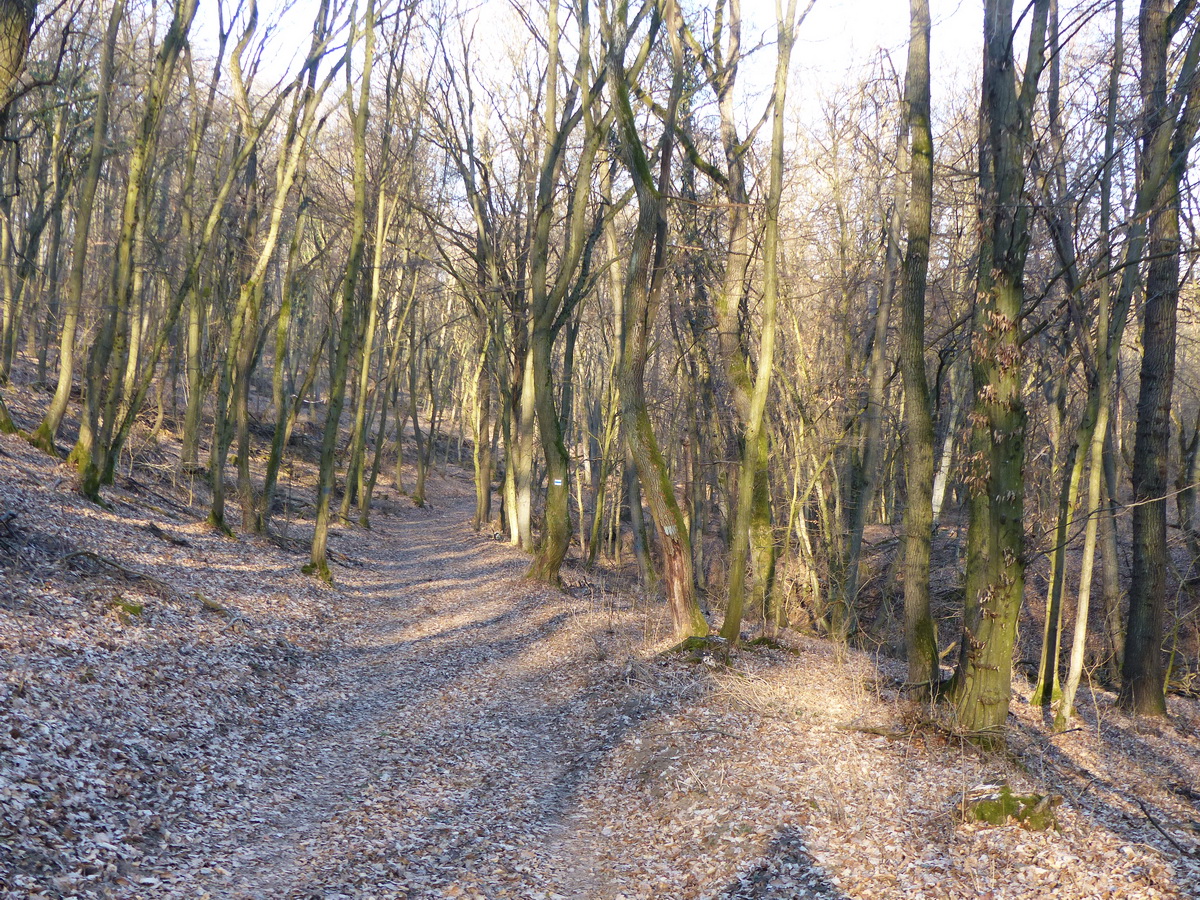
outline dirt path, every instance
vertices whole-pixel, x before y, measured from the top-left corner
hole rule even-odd
[[[234,809],[192,832],[190,862],[171,879],[182,897],[263,898],[362,896],[524,896],[558,870],[574,885],[574,896],[601,896],[601,888],[590,885],[574,834],[592,826],[567,817],[578,782],[590,765],[646,707],[635,691],[612,692],[613,668],[577,601],[520,580],[525,562],[506,548],[473,535],[464,525],[466,508],[456,505],[431,511],[419,528],[378,516],[365,566],[346,574],[346,590],[367,604],[371,619],[356,631],[325,683],[297,706],[296,714],[256,744],[260,756],[249,768],[260,772]]]
[[[1032,686],[1018,683],[1007,756],[983,754],[956,738],[939,713],[898,694],[902,663],[793,633],[785,648],[743,647],[726,666],[663,651],[669,644],[662,607],[638,605],[605,578],[566,595],[522,580],[527,557],[467,529],[471,485],[459,476],[438,480],[434,510],[416,510],[401,498],[381,497],[373,529],[335,532],[337,589],[330,590],[299,574],[308,523],[283,516],[284,543],[214,534],[161,483],[128,480],[101,510],[58,486],[55,463],[16,437],[0,442],[0,480],[16,524],[0,535],[0,890],[4,900],[405,900],[470,897],[494,900],[793,900],[797,898],[1041,900],[1045,897],[1177,900],[1199,897],[1200,704],[1172,697],[1172,721],[1151,726],[1122,716],[1113,695],[1090,693],[1078,728],[1052,735],[1027,702]],[[1058,833],[959,822],[955,798],[968,787],[999,778],[1017,790],[1062,795]],[[61,564],[81,547],[118,565]]]

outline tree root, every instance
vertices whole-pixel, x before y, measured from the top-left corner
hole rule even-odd
[[[224,606],[216,601],[209,598],[197,591],[195,596],[205,610],[226,618],[229,622],[221,631],[235,630],[243,633],[247,631],[246,619],[236,610]]]
[[[167,532],[154,523],[150,523],[143,528],[154,536],[174,546],[186,547],[190,546],[190,542],[185,539],[178,537]]]
[[[170,585],[163,581],[147,574],[131,569],[112,559],[90,550],[75,550],[56,560],[55,565],[66,566],[73,560],[83,558],[116,571],[133,581],[143,581],[153,586],[166,596],[170,596],[174,592]]]

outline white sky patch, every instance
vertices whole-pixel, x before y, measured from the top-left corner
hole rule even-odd
[[[792,67],[806,80],[838,81],[882,52],[890,53],[899,71],[903,69],[909,32],[908,5],[904,0],[818,0],[798,33]],[[953,71],[964,61],[976,65],[981,44],[982,8],[980,0],[932,0],[934,72]],[[264,65],[264,74],[288,72],[299,64],[306,50],[318,0],[293,0],[286,4],[277,0],[263,0],[259,6],[260,23],[278,22]],[[507,40],[525,41],[528,37],[511,8],[510,0],[482,0],[477,7],[478,28],[476,38],[497,62],[504,58],[500,51]],[[749,46],[761,37],[769,44],[774,40],[775,0],[743,0],[744,45]],[[211,53],[217,42],[217,3],[201,2],[193,30],[193,43],[199,53]],[[768,46],[755,55],[756,67],[773,70],[773,53]],[[540,3],[533,15],[535,20],[545,14]],[[231,4],[226,0],[226,16]]]
[[[792,83],[789,94],[790,119],[802,127],[822,121],[822,103],[838,93],[839,86],[854,87],[869,73],[895,78],[902,85],[909,34],[909,4],[904,0],[818,0],[798,31],[792,62]],[[962,102],[956,98],[977,93],[982,41],[982,0],[930,0],[933,25],[931,44],[933,118],[940,120]],[[477,75],[479,84],[498,88],[512,82],[506,74],[526,54],[518,49],[532,40],[513,4],[524,2],[534,23],[545,19],[545,0],[463,0],[462,7],[471,11],[464,19],[474,24],[473,57],[483,61]],[[761,117],[774,78],[775,0],[743,0],[743,51],[762,45],[745,60],[739,82],[743,129]],[[264,58],[259,85],[276,82],[299,66],[309,45],[312,22],[320,0],[260,0],[260,30],[268,23],[275,25]],[[193,43],[199,55],[211,55],[216,45],[217,2],[202,1],[193,30]],[[1063,0],[1061,15],[1065,26],[1096,9],[1096,0]],[[712,9],[708,0],[683,0],[690,21],[695,21],[697,10]],[[1111,11],[1104,10],[1088,35],[1110,28]],[[338,5],[349,0],[331,0]]]

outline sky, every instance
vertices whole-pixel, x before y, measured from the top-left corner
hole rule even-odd
[[[897,70],[903,72],[909,31],[908,3],[903,0],[818,0],[798,32],[792,67],[801,82],[813,86],[836,83],[877,56],[880,50],[890,54]],[[939,78],[953,81],[972,73],[980,57],[982,0],[931,0],[933,31],[931,48],[935,85]],[[266,69],[280,74],[296,62],[307,47],[315,0],[293,0],[287,9],[280,0],[260,0],[260,20],[278,17],[281,22],[267,60]],[[742,0],[745,37],[774,32],[774,0]],[[195,43],[202,52],[215,46],[216,3],[202,1],[194,28]],[[483,17],[496,22],[514,21],[506,12],[511,0],[480,0]],[[773,68],[773,54],[768,50],[758,53],[764,71]],[[700,5],[693,0],[684,0],[687,6]]]
[[[903,69],[909,34],[909,4],[902,0],[818,0],[798,33],[794,61],[802,67],[809,65],[832,75],[837,75],[873,56],[881,49],[893,56],[899,69]],[[965,55],[973,64],[980,54],[982,27],[982,0],[931,0],[931,15],[933,22],[931,45],[932,69],[957,68],[957,64]],[[768,27],[773,24],[773,0],[749,0],[747,6],[762,9]]]

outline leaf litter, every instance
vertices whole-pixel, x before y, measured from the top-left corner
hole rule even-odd
[[[784,649],[744,648],[723,664],[666,653],[664,614],[590,572],[568,571],[565,592],[526,582],[524,556],[469,530],[470,485],[455,476],[431,481],[432,510],[389,501],[370,532],[346,527],[334,535],[341,564],[332,589],[298,574],[298,556],[270,540],[222,538],[186,514],[187,498],[158,484],[168,508],[150,508],[137,485],[113,488],[105,511],[61,488],[69,473],[16,438],[0,443],[0,659],[0,896],[7,898],[608,898],[1175,898],[1200,896],[1200,711],[1195,700],[1171,698],[1171,722],[1147,725],[1124,717],[1103,691],[1084,698],[1077,730],[1053,735],[1019,683],[1007,753],[985,754],[955,736],[939,714],[901,695],[897,663],[790,633]],[[1019,788],[1063,795],[1057,832],[963,823],[955,817],[955,796],[997,777]]]

